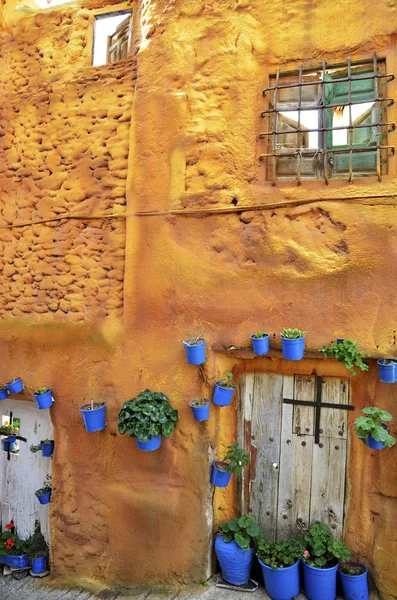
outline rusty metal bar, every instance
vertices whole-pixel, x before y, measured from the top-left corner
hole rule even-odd
[[[280,72],[280,68],[278,68],[276,76],[276,87],[274,91],[273,99],[273,103],[275,111],[277,111],[277,104],[278,85]],[[276,184],[277,178],[276,167],[277,169],[276,159],[274,156],[272,163],[272,183],[274,187]],[[276,133],[273,136],[273,152],[276,147]],[[274,117],[275,119],[275,130],[277,130],[277,112]]]
[[[326,135],[327,128],[323,126],[326,123],[325,118],[325,110],[326,98],[325,89],[326,81],[325,83],[326,75],[326,62],[327,61],[323,60],[322,69],[322,87],[321,85],[322,93],[322,122],[323,128],[322,126],[323,140],[323,151],[324,149],[323,158],[323,174],[326,185],[328,185],[328,167],[327,163],[328,155]]]
[[[375,102],[376,124],[376,139],[377,145],[380,143],[380,135],[379,124],[380,109],[379,102]],[[377,173],[378,181],[381,182],[381,161],[380,150],[377,146],[376,152],[376,169]],[[378,74],[377,73],[377,57],[375,52],[373,58],[373,65],[374,75]],[[377,98],[379,94],[378,87],[378,82],[377,77],[374,77],[374,87],[375,95]]]
[[[343,106],[363,104],[370,102],[367,98],[366,100],[359,100],[352,102],[341,102],[337,104],[327,104],[326,108],[335,108]],[[264,118],[265,115],[270,112],[283,112],[296,111],[298,107],[284,107],[276,111],[273,109],[268,109],[261,112],[261,116]],[[382,98],[380,97],[375,97],[370,100],[376,102],[390,102],[389,107],[394,103],[394,99],[389,97]],[[304,106],[304,110],[319,110],[319,104],[315,104],[309,105],[309,104]],[[326,84],[331,83],[330,81]]]
[[[352,129],[367,128],[381,126],[392,126],[391,132],[395,130],[395,122],[383,122],[379,121],[374,123],[368,124],[360,124],[352,125]],[[310,132],[322,132],[343,130],[347,129],[347,126],[342,126],[338,127],[323,127],[306,129],[300,131],[305,133]],[[287,132],[280,130],[275,130],[277,131],[261,132],[259,135],[261,138],[275,134],[282,134]],[[298,129],[289,129],[287,134],[294,134],[298,133]]]
[[[349,179],[349,183],[353,183],[353,157],[352,150],[353,134],[354,130],[352,128],[352,104],[351,81],[351,58],[349,55],[348,60],[348,99],[349,105],[348,103],[349,117]]]
[[[355,76],[349,77],[351,81],[368,80],[373,79],[389,78],[388,81],[393,81],[395,78],[394,74],[376,74],[375,77],[373,75],[359,76]],[[277,89],[286,89],[300,86],[303,87],[314,85],[318,85],[318,80],[307,82],[303,82],[300,84],[296,83],[288,84],[280,84]],[[335,78],[326,83],[334,84],[348,81],[349,80],[348,76],[344,78]],[[276,86],[269,86],[263,90],[263,96],[267,92],[276,89]],[[297,74],[299,72],[286,72],[285,76]],[[367,66],[363,64],[362,66]],[[367,63],[368,65],[371,63]]]
[[[301,185],[301,145],[302,143],[300,126],[301,120],[302,95],[302,85],[301,87],[302,79],[302,62],[299,68],[299,72],[298,103],[298,110],[297,145],[299,151],[297,158],[297,186]]]
[[[391,150],[393,155],[395,150],[394,146],[386,145],[375,145],[370,147],[362,147],[352,148],[352,153],[367,152],[372,152],[378,148],[381,150]],[[281,153],[276,153],[262,154],[258,157],[261,159],[268,157],[274,157],[272,156],[281,157],[293,156],[297,155],[298,150],[295,148],[290,150],[286,149]],[[306,153],[315,154],[322,153],[325,151],[322,149],[305,149]],[[335,154],[345,154],[349,152],[349,149],[334,149],[331,151]]]

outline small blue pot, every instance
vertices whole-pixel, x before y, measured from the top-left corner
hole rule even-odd
[[[152,451],[156,450],[160,447],[161,443],[161,438],[162,438],[161,434],[158,436],[153,437],[147,442],[140,442],[137,437],[136,439],[136,444],[138,448],[139,449],[145,451]]]
[[[273,600],[289,600],[294,597],[299,596],[300,591],[299,560],[291,566],[275,570],[269,566],[265,564],[258,558],[259,563],[261,567],[264,580],[265,587],[268,594]]]
[[[195,400],[192,400],[189,404],[190,408],[191,407],[194,418],[197,421],[205,421],[209,419],[210,406],[209,401],[205,405],[199,406],[194,406],[194,404]]]
[[[23,555],[17,556],[8,555],[8,556],[4,555],[0,555],[0,563],[14,568],[21,569],[27,568],[29,564],[29,557],[27,553]]]
[[[258,355],[263,355],[268,353],[269,351],[269,334],[266,334],[266,336],[261,338],[256,338],[251,335],[250,338],[252,342],[252,345],[254,353]]]
[[[17,436],[15,435],[9,435],[7,439],[10,444],[14,444],[16,442]]]
[[[387,383],[395,383],[397,380],[397,364],[396,359],[381,359],[377,361],[379,372],[380,381]]]
[[[351,566],[364,568],[365,572],[362,574],[353,576],[342,573],[340,570],[341,565],[339,565],[339,573],[341,580],[344,596],[346,600],[369,600],[368,581],[367,582],[368,568],[364,564],[356,562],[350,561],[344,564]]]
[[[87,432],[94,432],[103,430],[106,426],[106,403],[103,403],[103,405],[91,411],[90,405],[86,404],[80,407],[80,410],[82,414],[85,428]]]
[[[215,383],[213,399],[213,404],[220,406],[230,406],[232,399],[235,389],[231,389],[223,387]]]
[[[12,382],[6,384],[7,387],[10,393],[16,394],[22,392],[24,388],[24,386],[21,379],[19,378],[18,378]]]
[[[51,457],[53,453],[54,447],[54,442],[47,444],[41,443],[41,448],[43,458],[44,457]]]
[[[221,461],[213,461],[213,468],[211,476],[211,483],[217,487],[227,487],[231,478],[232,474],[231,472],[225,472],[217,467],[217,465],[223,465],[228,464]]]
[[[47,409],[51,407],[53,402],[52,401],[52,392],[50,388],[46,393],[40,394],[33,394],[33,396],[39,409]]]
[[[372,449],[377,450],[381,450],[385,448],[384,444],[376,440],[370,435],[369,435],[367,439],[366,445]]]
[[[44,505],[49,503],[50,501],[51,494],[52,490],[49,491],[41,495],[37,496],[38,500],[39,500],[40,504]]]
[[[46,572],[47,559],[47,555],[44,556],[39,558],[32,559],[31,567],[31,571],[35,574],[39,574],[44,572],[45,570]]]
[[[215,552],[221,568],[223,579],[228,582],[234,585],[242,585],[248,582],[253,561],[254,555],[254,548],[243,549],[233,540],[230,542],[225,542],[219,533],[215,539]]]
[[[287,360],[302,360],[304,353],[304,343],[305,337],[295,339],[291,339],[285,338],[281,335],[283,357]]]
[[[0,400],[4,400],[8,398],[8,393],[7,389],[2,389],[4,390],[0,390]]]
[[[203,364],[206,360],[206,340],[200,338],[200,343],[195,345],[189,345],[186,340],[183,343],[185,351],[188,364],[197,365]]]
[[[309,600],[336,600],[336,583],[338,564],[333,567],[325,569],[321,569],[310,566],[303,561],[304,585],[304,591]]]
[[[9,439],[2,439],[2,441],[3,451],[4,451],[8,452],[10,449],[10,444],[8,440]]]

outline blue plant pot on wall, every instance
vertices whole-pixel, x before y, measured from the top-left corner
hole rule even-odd
[[[192,410],[193,416],[196,421],[205,421],[209,419],[210,408],[210,404],[208,400],[206,404],[198,406],[193,405],[196,401],[197,400],[192,400],[189,404]]]
[[[8,393],[7,389],[0,389],[0,400],[4,400],[8,398]]]
[[[220,565],[223,579],[228,582],[234,585],[242,585],[248,582],[253,561],[254,555],[254,548],[242,549],[234,540],[230,542],[225,542],[219,533],[215,539],[215,552]]]
[[[8,440],[9,439],[2,439],[2,443],[3,451],[4,451],[8,452],[10,449],[10,444]]]
[[[301,360],[304,355],[304,343],[305,337],[294,339],[285,338],[281,335],[283,357],[287,360]]]
[[[197,365],[203,364],[206,360],[206,340],[201,338],[198,344],[192,345],[188,345],[187,341],[183,341],[186,357],[188,364]]]
[[[49,491],[43,494],[39,495],[36,494],[37,497],[40,503],[40,504],[44,505],[49,503],[50,502],[51,494],[52,490]]]
[[[54,442],[52,442],[49,444],[45,444],[42,442],[41,441],[41,446],[42,456],[45,457],[51,457],[53,453],[54,447]]]
[[[145,451],[152,451],[156,450],[160,447],[161,443],[161,439],[162,437],[160,434],[159,436],[151,437],[151,439],[147,442],[142,442],[135,438],[138,449]]]
[[[230,481],[233,472],[225,472],[221,467],[227,465],[227,463],[220,461],[213,461],[213,467],[211,477],[211,482],[217,487],[227,487]]]
[[[361,575],[348,575],[341,572],[341,564],[338,569],[342,585],[344,595],[347,600],[369,600],[368,579],[368,569],[364,564],[352,561],[342,564],[350,566],[362,568],[363,572]]]
[[[269,596],[274,600],[290,600],[291,598],[299,596],[300,588],[299,566],[300,562],[299,560],[291,566],[275,570],[269,566],[265,564],[258,558],[259,563],[261,567],[266,590]]]
[[[46,571],[47,561],[47,555],[45,555],[45,556],[33,559],[32,558],[31,570],[34,574],[38,574],[42,573]]]
[[[80,407],[83,418],[84,425],[87,432],[94,432],[103,430],[106,426],[106,403],[101,403],[101,406],[98,407],[91,410],[91,404],[86,404]]]
[[[222,406],[229,406],[231,403],[233,395],[235,391],[235,388],[232,389],[223,387],[215,383],[214,389],[213,402],[215,405]]]
[[[48,389],[45,393],[41,394],[33,394],[33,396],[39,409],[47,409],[51,407],[53,402],[52,399],[52,390]]]
[[[10,393],[16,394],[22,392],[24,388],[23,381],[19,378],[18,378],[13,381],[6,384],[7,387]]]
[[[395,383],[397,380],[397,363],[395,359],[381,359],[377,361],[379,372],[380,381],[387,383]]]
[[[268,353],[269,351],[269,334],[266,334],[266,336],[261,338],[256,338],[251,335],[250,338],[251,340],[254,353],[258,355],[263,355]]]
[[[7,439],[10,444],[14,444],[16,442],[17,436],[15,435],[9,435]]]
[[[304,591],[309,600],[336,600],[336,581],[338,564],[333,567],[325,569],[321,569],[310,566],[303,561],[304,585]]]
[[[367,441],[366,445],[370,448],[376,450],[381,450],[385,448],[385,446],[380,442],[376,440],[370,435],[369,435],[367,439]]]

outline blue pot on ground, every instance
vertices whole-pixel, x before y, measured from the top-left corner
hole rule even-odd
[[[190,345],[188,340],[183,341],[186,357],[188,364],[197,365],[203,364],[206,360],[206,340],[200,338],[197,344]]]
[[[211,482],[217,487],[227,487],[232,476],[232,472],[228,472],[223,469],[227,466],[227,463],[222,461],[213,461],[213,467],[211,477]]]
[[[298,338],[294,339],[285,338],[281,335],[283,357],[287,360],[302,360],[304,353],[304,343],[305,337]]]
[[[197,421],[205,421],[209,419],[209,415],[210,407],[209,400],[205,399],[199,399],[197,400],[192,400],[189,404],[190,408],[191,407],[194,418]],[[197,406],[195,403],[204,402],[206,403]]]
[[[250,573],[254,556],[254,548],[243,549],[233,540],[230,542],[225,542],[219,533],[215,539],[215,552],[220,565],[223,579],[228,582],[234,585],[242,585],[248,582],[250,577]]]
[[[152,451],[156,450],[160,447],[161,443],[161,437],[162,439],[161,433],[160,435],[153,437],[147,442],[142,442],[137,439],[139,438],[135,438],[138,449],[145,451]]]
[[[397,363],[395,359],[381,359],[377,361],[379,372],[380,381],[387,383],[395,383],[397,380]]]
[[[47,409],[51,407],[53,402],[52,399],[52,393],[51,389],[48,389],[47,391],[41,394],[34,393],[33,396],[39,409]]]
[[[31,567],[31,571],[35,574],[38,574],[42,573],[46,571],[47,559],[47,554],[41,557],[32,559]]]
[[[309,600],[336,600],[336,580],[338,564],[331,568],[321,569],[313,567],[303,561],[304,585],[304,591]]]
[[[52,490],[50,490],[42,494],[38,495],[36,491],[36,495],[40,503],[40,504],[44,505],[49,503],[50,501],[51,494]]]
[[[220,406],[230,406],[235,389],[236,388],[226,388],[219,385],[215,383],[213,399],[213,404]]]
[[[7,555],[0,555],[0,563],[14,568],[21,569],[27,568],[29,564],[29,558],[27,553],[23,555],[16,556],[11,555],[5,556]]]
[[[363,564],[358,562],[350,561],[339,565],[338,569],[341,580],[344,596],[346,600],[369,600],[368,581],[368,568]],[[349,575],[342,572],[340,567],[345,566],[357,567],[362,569],[362,575]]]
[[[300,590],[299,561],[288,567],[280,568],[276,570],[265,564],[258,558],[259,563],[261,567],[264,580],[265,587],[268,594],[272,600],[289,600],[294,597],[299,595]]]
[[[4,400],[8,398],[8,393],[7,388],[3,388],[5,389],[0,389],[0,400]]]
[[[81,406],[80,410],[82,414],[85,428],[87,432],[94,432],[103,430],[106,426],[106,403],[93,403],[94,408],[91,411],[91,404],[86,404]]]
[[[48,443],[44,444],[46,443],[41,442],[41,446],[42,456],[45,457],[51,457],[53,453],[54,446],[54,442]]]
[[[21,379],[17,377],[14,381],[7,383],[7,387],[10,393],[16,394],[22,392],[24,388],[24,386]]]
[[[255,338],[254,335],[249,336],[251,340],[254,353],[258,355],[263,355],[268,353],[269,351],[269,334],[266,334],[264,337],[260,338]]]

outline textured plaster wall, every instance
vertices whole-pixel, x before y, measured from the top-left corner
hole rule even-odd
[[[72,4],[37,12],[32,1],[17,10],[14,0],[3,1],[2,75],[9,98],[1,111],[1,173],[3,225],[48,218],[57,220],[21,228],[0,229],[6,266],[0,279],[4,357],[0,370],[2,380],[17,372],[26,379],[27,389],[52,384],[57,401],[52,411],[57,448],[53,468],[55,490],[51,504],[53,574],[63,580],[89,579],[122,583],[205,579],[210,538],[207,526],[213,505],[215,523],[233,515],[237,505],[234,486],[215,493],[213,503],[208,482],[209,460],[236,438],[236,408],[213,409],[209,424],[193,423],[187,401],[210,392],[215,377],[226,371],[310,372],[314,367],[325,374],[346,374],[331,361],[312,360],[290,366],[276,356],[269,360],[253,360],[252,355],[225,352],[227,345],[247,346],[250,332],[261,328],[278,333],[283,326],[297,326],[308,331],[308,346],[316,349],[338,336],[351,337],[374,356],[396,354],[396,186],[394,157],[381,184],[374,179],[306,183],[265,184],[258,160],[263,88],[279,64],[292,69],[301,59],[313,64],[372,56],[373,51],[386,58],[388,72],[396,72],[395,31],[397,8],[394,1],[370,2],[227,0],[143,0],[136,8],[137,70],[132,57],[113,67],[90,68],[90,30],[99,2]],[[346,541],[368,564],[384,600],[397,598],[397,579],[392,563],[397,551],[395,449],[373,454],[353,437],[349,469],[349,494]],[[133,440],[117,435],[117,412],[122,402],[146,387],[165,391],[181,414],[177,431],[154,455],[137,452]],[[395,413],[392,387],[379,383],[374,360],[368,373],[353,382],[353,401],[357,408],[373,403]],[[209,359],[203,371],[185,364],[180,340],[201,323],[205,325]],[[107,401],[108,428],[101,434],[85,434],[77,408],[86,400],[100,397]],[[102,218],[58,220],[58,209]],[[397,98],[395,83],[390,83],[387,92]],[[45,110],[39,102],[40,93],[47,95]],[[395,121],[395,107],[389,108],[388,120]]]

